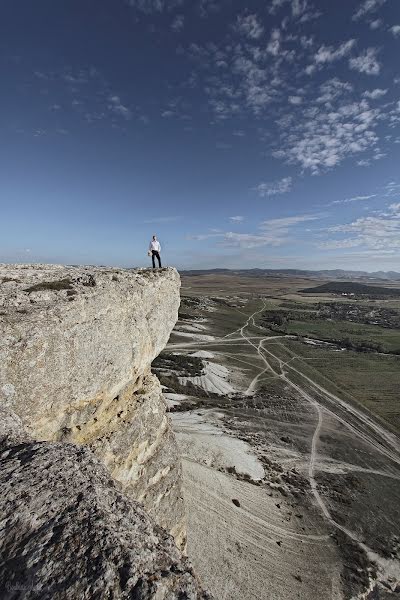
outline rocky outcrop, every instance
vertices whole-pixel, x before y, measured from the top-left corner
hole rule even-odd
[[[34,444],[34,454],[55,456],[56,450],[74,458],[88,454],[61,448],[56,442],[84,445],[91,449],[128,496],[143,503],[146,510],[161,525],[174,535],[178,545],[183,546],[185,542],[185,525],[181,483],[181,468],[177,448],[167,415],[158,380],[150,372],[150,363],[165,346],[177,318],[179,302],[179,276],[173,268],[154,271],[51,266],[47,265],[2,265],[0,269],[0,404],[10,409],[18,416],[29,435],[37,441],[48,441],[54,444]]]
[[[68,443],[32,441],[24,429],[21,420],[9,411],[0,409],[0,597],[5,600],[20,598],[26,600],[69,600],[102,598],[148,600],[205,600],[210,597],[201,588],[187,559],[181,557],[172,537],[150,519],[141,506],[121,493],[105,467],[88,448]]]

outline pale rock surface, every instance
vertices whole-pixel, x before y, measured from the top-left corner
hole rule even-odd
[[[6,409],[0,409],[0,597],[5,600],[75,600],[79,599],[194,600],[206,600],[211,597],[202,590],[187,559],[182,557],[171,536],[151,520],[140,505],[122,494],[104,466],[88,448],[68,443],[35,441],[30,439],[18,417]]]
[[[180,279],[175,269],[147,270],[129,270],[93,267],[67,267],[55,265],[0,265],[0,405],[13,410],[34,440],[80,444],[91,448],[130,497],[141,502],[155,520],[173,534],[179,546],[185,545],[185,524],[180,460],[158,380],[150,372],[151,362],[165,346],[178,316]]]

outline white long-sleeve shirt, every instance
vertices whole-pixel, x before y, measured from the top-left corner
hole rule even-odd
[[[155,251],[160,252],[161,250],[161,246],[158,240],[151,240],[149,246],[149,250],[151,251]]]

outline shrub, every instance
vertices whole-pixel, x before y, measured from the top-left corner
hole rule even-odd
[[[48,282],[44,281],[45,282],[40,282],[29,287],[24,290],[29,293],[39,291],[44,291],[51,290],[56,291],[65,290],[69,290],[73,289],[70,278],[66,278],[61,280]]]

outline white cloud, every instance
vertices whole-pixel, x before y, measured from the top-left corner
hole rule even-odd
[[[240,223],[244,221],[244,217],[242,216],[231,216],[233,217],[229,217],[229,220],[234,223]]]
[[[178,16],[177,14],[172,22],[171,27],[173,31],[177,32],[181,31],[184,27],[184,15],[180,14]]]
[[[314,221],[321,218],[321,215],[309,215],[297,215],[289,217],[278,218],[266,220],[260,223],[259,228],[262,233],[237,233],[229,232],[225,234],[223,239],[220,244],[227,247],[231,247],[252,248],[264,246],[280,246],[292,239],[294,234],[293,229],[306,222]]]
[[[400,203],[394,203],[389,206],[387,212],[359,218],[350,223],[337,225],[328,229],[329,232],[335,234],[350,234],[350,236],[345,238],[327,240],[320,246],[326,249],[331,249],[349,247],[364,247],[368,249],[387,251],[388,250],[400,249]]]
[[[379,28],[383,25],[383,20],[381,19],[375,19],[369,23],[370,29],[375,30]]]
[[[291,191],[292,185],[292,177],[286,177],[274,182],[264,182],[259,184],[255,189],[260,197],[267,197],[287,193]]]
[[[197,67],[196,86],[202,86],[208,99],[208,106],[213,114],[212,123],[230,120],[233,130],[253,116],[254,132],[273,156],[315,174],[334,167],[351,157],[361,160],[375,160],[380,155],[375,153],[384,126],[394,128],[400,113],[395,111],[394,104],[385,104],[377,101],[384,96],[384,90],[373,85],[356,90],[350,81],[357,81],[356,71],[372,75],[381,72],[379,48],[356,48],[356,36],[351,34],[338,43],[316,43],[312,38],[302,39],[301,30],[281,21],[279,27],[273,27],[267,39],[266,33],[254,44],[252,38],[233,40],[231,36],[216,42],[208,42],[202,46],[194,45],[189,51]],[[320,85],[320,76],[314,79],[312,75],[326,67],[335,73],[338,60],[350,61],[349,81],[333,77]],[[293,5],[291,0],[274,2],[267,4],[276,12],[280,7],[293,10],[297,16],[306,8],[304,3]],[[267,188],[261,187],[258,193],[265,194]],[[254,15],[239,18],[239,22]],[[236,19],[232,25],[237,29]],[[367,156],[355,156],[362,153]]]
[[[274,14],[283,6],[288,2],[290,2],[290,0],[272,0],[272,1],[268,10],[269,10],[270,14]]]
[[[34,71],[34,75],[39,79],[48,80],[49,78],[48,74],[45,73],[41,71]]]
[[[361,201],[366,201],[375,197],[376,197],[376,194],[372,194],[368,195],[360,195],[340,200],[333,201],[331,204],[344,204],[356,202]]]
[[[121,103],[120,97],[116,95],[109,97],[109,103],[108,107],[110,111],[128,120],[132,118],[131,110]]]
[[[305,73],[310,76],[316,71],[317,67],[316,68],[315,64],[310,64],[312,65],[308,65],[305,69]]]
[[[267,52],[274,56],[278,56],[280,51],[281,46],[280,45],[281,34],[279,29],[274,29],[271,33],[271,37],[269,42],[267,46]]]
[[[390,28],[391,33],[396,37],[400,37],[400,25],[395,25]]]
[[[241,15],[237,17],[237,30],[241,33],[250,38],[255,40],[260,38],[264,31],[263,27],[255,14],[245,16]]]
[[[208,17],[211,14],[215,13],[219,11],[221,7],[219,0],[199,0],[199,2],[198,7],[197,7],[201,17],[204,18]]]
[[[351,58],[349,61],[349,65],[351,69],[356,70],[361,73],[364,73],[370,75],[377,75],[380,73],[381,65],[377,59],[378,49],[374,48],[369,48],[356,58]]]
[[[292,240],[296,232],[296,227],[301,226],[301,230],[296,233],[304,234],[303,223],[317,220],[322,216],[318,214],[306,214],[280,218],[271,219],[261,222],[258,228],[259,232],[239,233],[230,231],[226,232],[219,231],[189,236],[189,239],[193,239],[202,241],[213,238],[217,240],[217,245],[229,248],[242,248],[247,249],[256,248],[264,246],[280,246]]]
[[[282,128],[281,138],[277,144],[277,149],[272,152],[273,156],[284,160],[290,164],[298,164],[304,169],[316,174],[339,164],[349,156],[373,149],[377,145],[378,137],[375,131],[381,112],[377,109],[371,110],[366,100],[344,103],[341,96],[320,105],[317,98],[316,103],[304,107],[302,115],[289,125]]]
[[[387,197],[400,196],[400,183],[398,183],[394,181],[389,181],[385,186],[385,196]]]
[[[224,234],[223,238],[218,244],[225,247],[236,247],[248,249],[265,246],[280,246],[285,241],[274,234],[270,235],[246,233],[228,232]]]
[[[380,98],[384,96],[389,91],[386,89],[377,88],[371,91],[366,91],[363,93],[363,97],[375,100]]]
[[[146,14],[159,13],[163,12],[165,10],[171,10],[178,6],[183,5],[183,0],[127,0],[129,5],[134,8]]]
[[[321,218],[320,214],[307,214],[303,215],[297,215],[289,217],[278,218],[266,220],[260,224],[260,228],[265,231],[279,231],[281,235],[283,233],[288,233],[290,228],[305,222],[313,221],[317,220]]]
[[[319,90],[320,94],[316,99],[316,103],[321,104],[326,104],[331,106],[334,101],[340,98],[342,98],[347,94],[353,91],[353,86],[349,82],[345,82],[340,80],[336,77],[335,77],[328,80],[321,84]]]
[[[371,13],[376,12],[379,8],[385,4],[386,0],[364,0],[360,5],[358,9],[353,16],[353,20],[358,20],[363,18]]]
[[[334,47],[330,46],[321,46],[317,52],[314,57],[315,63],[320,64],[329,63],[340,59],[348,55],[356,43],[356,39],[351,39],[339,45],[339,47],[335,49]]]
[[[315,10],[309,0],[272,0],[269,9],[270,14],[275,14],[283,6],[287,4],[290,6],[292,19],[304,23],[313,19],[318,18],[321,14],[320,12]]]

